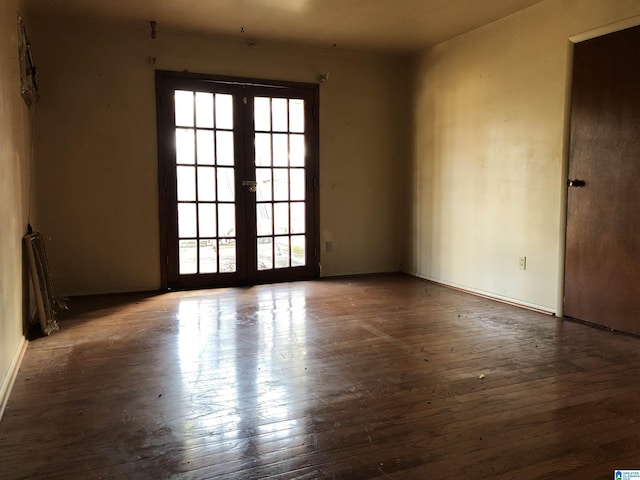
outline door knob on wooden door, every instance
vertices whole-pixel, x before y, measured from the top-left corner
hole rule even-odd
[[[586,181],[577,179],[568,179],[567,182],[567,186],[570,187],[583,187],[586,185]]]

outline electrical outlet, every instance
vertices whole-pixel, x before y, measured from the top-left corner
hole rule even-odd
[[[333,242],[331,241],[326,241],[325,244],[325,249],[326,253],[331,253],[333,250]]]
[[[524,256],[519,258],[519,268],[522,270],[526,270],[527,264],[527,260],[526,256]]]

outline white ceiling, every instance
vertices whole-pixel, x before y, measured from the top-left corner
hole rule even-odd
[[[385,53],[406,53],[441,42],[539,3],[544,0],[25,0],[29,14],[53,17],[82,18],[112,23],[136,25],[146,29],[150,20],[156,20],[158,36],[166,29],[177,30],[215,35],[244,37],[249,41],[281,41],[311,44]]]

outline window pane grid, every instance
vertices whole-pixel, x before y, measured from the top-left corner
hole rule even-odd
[[[258,270],[265,270],[287,268],[306,265],[306,240],[304,235],[278,235],[276,236],[258,236],[257,241],[258,265]]]
[[[306,182],[305,177],[304,100],[279,98],[255,97],[254,102],[255,157],[257,187],[256,194],[257,237],[258,270],[285,268],[304,265],[306,261],[305,212],[305,200]]]
[[[179,274],[231,272],[236,271],[235,186],[233,141],[233,103],[231,95],[177,90],[175,96],[176,161],[178,205],[178,252]]]

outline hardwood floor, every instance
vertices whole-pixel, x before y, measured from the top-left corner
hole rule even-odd
[[[640,469],[640,384],[640,340],[483,299],[407,276],[385,275],[368,277],[161,294],[138,294],[72,299],[70,317],[61,321],[60,332],[31,342],[0,426],[0,479],[211,479],[320,479],[530,479],[539,478],[612,479],[614,469]]]

